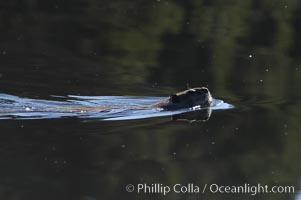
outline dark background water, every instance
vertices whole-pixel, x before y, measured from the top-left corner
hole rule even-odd
[[[276,185],[292,185],[299,191],[301,175],[300,95],[301,73],[301,2],[294,0],[234,0],[230,1],[206,0],[169,1],[165,0],[144,1],[140,0],[125,1],[121,0],[48,0],[40,1],[11,0],[0,2],[0,92],[25,97],[51,99],[50,95],[112,95],[163,96],[185,89],[187,82],[192,86],[207,86],[215,97],[235,105],[236,109],[214,111],[209,121],[202,123],[173,122],[169,117],[114,122],[98,121],[86,123],[76,118],[37,120],[0,120],[0,199],[11,200],[28,199],[78,199],[82,200],[117,199],[298,199],[297,194],[257,195],[220,195],[207,193],[203,195],[145,195],[126,192],[124,187],[130,183],[161,183],[167,185],[193,183],[199,185],[215,183],[223,185],[261,184]]]

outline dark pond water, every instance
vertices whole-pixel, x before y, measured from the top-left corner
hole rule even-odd
[[[11,200],[41,200],[159,199],[301,199],[299,195],[301,176],[301,136],[300,132],[301,106],[301,2],[294,0],[277,1],[273,0],[219,1],[192,0],[182,1],[161,0],[149,1],[136,0],[130,1],[112,0],[37,1],[11,0],[0,4],[0,114],[0,199]],[[46,106],[51,105],[80,104],[91,105],[107,99],[106,103],[131,104],[151,102],[185,89],[187,83],[192,87],[207,86],[216,100],[221,100],[235,107],[230,109],[219,108],[196,115],[206,117],[193,122],[189,120],[176,120],[187,116],[170,117],[180,113],[169,113],[165,116],[154,113],[137,113],[118,111],[107,116],[75,114],[66,116],[61,113],[47,113],[32,115],[12,111],[25,105]],[[214,194],[208,190],[202,195],[203,186],[217,184],[221,186],[238,186],[242,185],[295,186],[295,193],[259,194]],[[166,195],[137,193],[137,184],[160,184],[171,187],[176,184],[193,184],[200,187],[201,193],[195,194],[170,192]],[[132,192],[125,191],[128,184],[133,184],[136,190]],[[112,117],[120,120],[104,120]],[[140,119],[130,120],[133,116]]]

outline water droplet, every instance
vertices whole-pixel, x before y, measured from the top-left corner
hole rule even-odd
[[[214,145],[215,143],[213,140],[211,144]]]
[[[173,152],[174,157],[176,154],[176,152]]]
[[[260,79],[260,82],[263,82],[263,79]]]
[[[247,57],[252,58],[254,56],[251,54]]]
[[[6,51],[3,51],[2,54],[5,55],[6,55]]]
[[[267,68],[264,70],[267,72],[270,70]]]
[[[125,148],[127,146],[124,144],[120,146],[123,148]]]
[[[239,130],[238,126],[237,128],[236,126],[235,130]]]

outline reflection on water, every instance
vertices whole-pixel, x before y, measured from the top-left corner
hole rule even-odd
[[[163,111],[155,108],[143,109],[132,109],[127,107],[132,106],[151,105],[166,98],[162,97],[137,97],[115,96],[68,96],[68,98],[56,96],[57,100],[47,100],[39,99],[21,98],[16,96],[4,94],[0,94],[0,119],[46,119],[68,117],[75,117],[87,119],[94,118],[109,120],[125,120],[167,116],[174,116],[173,119],[179,119],[202,120],[209,119],[212,110],[233,108],[233,106],[217,99],[213,99],[212,106],[209,108],[201,108],[198,106],[191,108],[169,111]],[[75,107],[83,107],[82,110],[75,111],[71,109]],[[101,106],[110,108],[100,111],[97,107]],[[200,115],[195,113],[201,113],[200,110],[205,110],[206,115]],[[187,113],[184,115],[179,115],[182,113]],[[90,108],[89,110],[83,108]]]

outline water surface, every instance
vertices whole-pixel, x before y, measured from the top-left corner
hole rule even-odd
[[[55,0],[33,1],[11,0],[0,2],[0,125],[0,199],[11,200],[106,200],[127,199],[131,200],[219,199],[299,200],[301,176],[301,92],[301,2],[294,0],[235,0],[229,1],[184,0],[134,0],[130,1],[118,0],[81,0],[71,1]],[[185,110],[178,113],[153,110],[113,110],[95,113],[51,112],[37,112],[37,108],[69,106],[77,105],[94,106],[101,104],[117,105],[148,104],[185,89],[187,84],[191,87],[208,87],[217,103],[211,110]],[[161,183],[167,185],[193,183],[200,186],[205,184],[236,185],[250,184],[291,185],[296,188],[296,193],[260,194],[256,195],[244,194],[171,194],[165,195],[128,193],[125,189],[126,184]],[[230,104],[236,107],[227,110]]]
[[[182,109],[171,111],[164,111],[158,108],[140,109],[133,109],[125,108],[131,106],[150,105],[165,99],[164,97],[143,97],[109,96],[77,96],[71,95],[66,97],[52,96],[58,99],[56,100],[47,100],[39,99],[21,98],[16,96],[4,94],[0,94],[0,119],[46,119],[68,117],[77,117],[86,120],[90,118],[96,119],[113,120],[123,120],[138,119],[165,116],[170,116],[182,113],[195,111],[203,109],[208,109],[212,110],[221,109],[228,109],[233,108],[233,106],[217,99],[213,99],[212,106],[209,108],[201,108],[199,105],[192,108]],[[120,107],[118,108],[107,109],[103,111],[96,110],[98,106],[111,107]],[[82,110],[75,111],[71,109],[77,107],[83,107]],[[85,108],[90,108],[93,110],[85,110]]]

